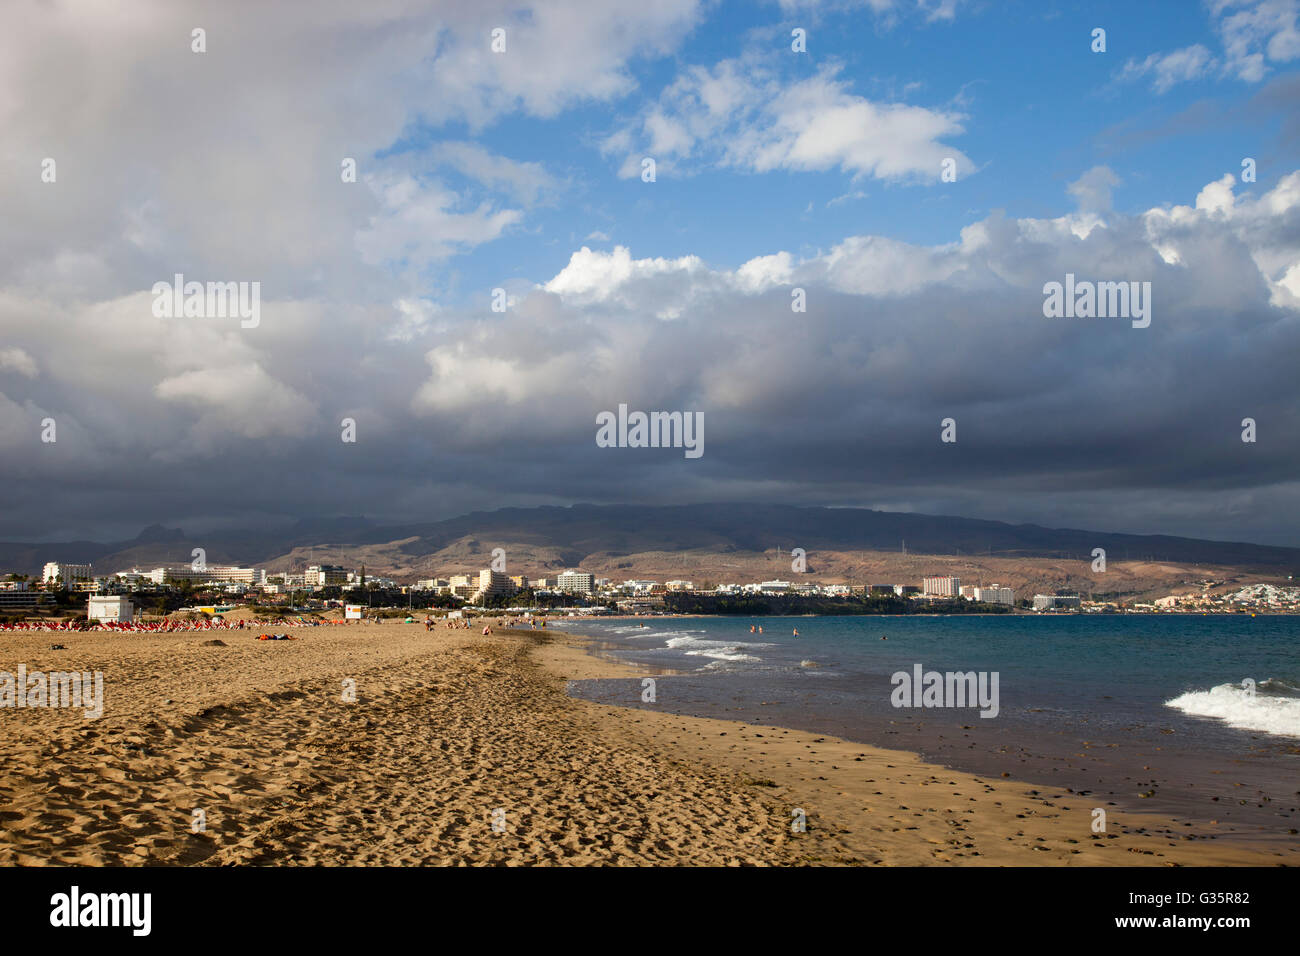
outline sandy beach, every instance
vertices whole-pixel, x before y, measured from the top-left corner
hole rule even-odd
[[[1088,800],[1006,779],[981,779],[925,763],[913,755],[797,731],[603,706],[566,697],[566,680],[630,674],[629,669],[586,653],[581,638],[555,632],[454,630],[392,623],[282,629],[296,640],[257,641],[258,630],[161,634],[72,633],[7,635],[0,647],[0,671],[103,671],[104,716],[87,720],[79,709],[1,709],[0,864],[632,865],[1271,865],[1297,862],[1298,841],[1254,842],[1217,837],[1212,823],[1196,825],[1110,808],[1106,834],[1094,834]],[[806,816],[806,832],[791,830],[797,808]]]

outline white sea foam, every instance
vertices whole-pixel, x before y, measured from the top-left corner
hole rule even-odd
[[[1281,736],[1300,737],[1300,700],[1284,682],[1264,680],[1252,695],[1240,686],[1229,683],[1216,686],[1207,691],[1190,691],[1166,702],[1166,705],[1189,715],[1218,718],[1232,727]],[[1281,694],[1267,693],[1270,689],[1277,689]]]
[[[610,627],[609,632],[623,639],[634,639],[639,640],[663,638],[694,634],[702,634],[707,632],[701,629],[689,630],[676,629],[666,630],[657,630],[651,627],[644,627],[637,625]]]
[[[746,653],[747,650],[772,646],[767,643],[743,642],[707,640],[680,634],[669,639],[666,643],[667,647],[681,651],[688,656],[702,656],[724,661],[741,662],[761,662],[761,657]]]

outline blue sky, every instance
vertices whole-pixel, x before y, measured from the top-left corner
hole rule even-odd
[[[929,246],[957,241],[961,228],[1001,210],[1009,217],[1053,218],[1076,208],[1066,186],[1095,165],[1105,164],[1119,180],[1111,194],[1116,211],[1133,212],[1184,201],[1224,172],[1238,172],[1243,156],[1257,159],[1257,183],[1243,190],[1266,190],[1291,168],[1299,144],[1280,140],[1284,111],[1257,99],[1279,75],[1275,67],[1263,82],[1246,82],[1224,62],[1223,41],[1211,8],[1187,1],[1141,2],[960,4],[951,18],[930,20],[921,9],[901,8],[885,19],[861,5],[784,9],[776,4],[726,3],[714,5],[671,55],[632,58],[627,64],[636,89],[609,102],[575,105],[550,118],[503,114],[476,134],[466,123],[414,122],[384,154],[419,153],[442,139],[474,139],[500,156],[541,165],[561,183],[555,192],[497,240],[451,260],[437,282],[437,298],[471,304],[506,278],[543,282],[563,268],[576,244],[628,246],[636,258],[697,256],[723,269],[782,250],[812,256],[851,234],[878,234]],[[792,82],[832,67],[849,93],[878,102],[907,104],[960,115],[963,132],[941,139],[970,157],[977,169],[952,183],[884,179],[836,166],[823,170],[758,172],[700,164],[693,169],[660,173],[653,185],[617,177],[620,157],[601,154],[599,144],[624,117],[652,103],[685,67],[710,65],[747,56]],[[1152,75],[1126,76],[1147,58],[1201,45],[1220,63],[1159,91]],[[467,176],[438,172],[473,203],[491,195]],[[791,30],[806,29],[808,53],[791,52]],[[1091,50],[1095,27],[1106,29],[1106,53]],[[1227,121],[1228,127],[1197,120],[1197,113]]]

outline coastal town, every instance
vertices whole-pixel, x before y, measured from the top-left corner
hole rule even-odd
[[[345,609],[349,617],[394,617],[412,609],[439,610],[446,613],[546,611],[550,613],[656,615],[682,612],[689,598],[731,602],[729,607],[757,608],[756,613],[816,613],[828,606],[802,602],[875,602],[876,613],[984,611],[990,613],[1060,614],[1137,613],[1294,613],[1300,609],[1300,586],[1257,584],[1224,591],[1218,582],[1207,578],[1196,590],[1143,601],[1099,600],[1066,591],[1018,597],[1015,589],[994,583],[963,584],[960,578],[947,575],[924,576],[919,583],[826,583],[775,579],[746,583],[635,579],[617,581],[575,568],[533,577],[484,568],[472,573],[416,579],[407,583],[339,565],[317,563],[297,572],[233,565],[197,563],[98,573],[90,563],[47,562],[39,578],[14,572],[0,576],[0,618],[13,621],[31,615],[85,611],[86,618],[103,623],[128,622],[148,613],[159,616],[176,610],[212,614],[235,603],[281,610],[316,612]],[[766,598],[781,602],[766,612],[751,601]]]

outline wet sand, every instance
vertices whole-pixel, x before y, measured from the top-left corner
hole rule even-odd
[[[826,734],[761,724],[655,712],[648,703],[623,710],[648,749],[667,750],[729,768],[746,778],[772,784],[771,795],[807,810],[811,829],[814,812],[831,831],[841,861],[903,865],[1294,865],[1300,858],[1300,838],[1278,829],[1270,839],[1260,839],[1215,819],[1192,822],[1155,813],[1136,813],[1090,795],[994,775],[964,774],[927,761],[908,751],[878,748]],[[567,632],[537,654],[550,669],[572,680],[605,680],[659,674],[601,654],[601,643]],[[1093,833],[1094,809],[1106,810],[1106,833]]]

